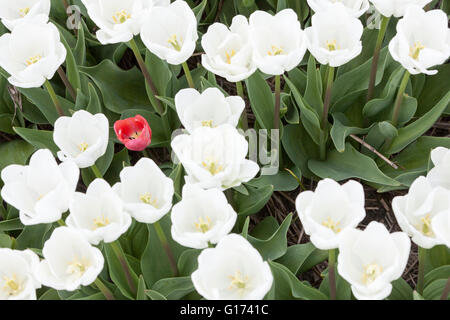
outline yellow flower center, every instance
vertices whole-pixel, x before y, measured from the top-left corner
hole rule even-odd
[[[271,48],[272,49],[267,52],[267,54],[270,56],[275,56],[280,55],[284,53],[284,49],[283,51],[282,47],[277,47],[279,46],[272,45]]]
[[[227,64],[231,64],[231,58],[236,54],[235,50],[231,50],[231,52],[230,54],[227,50],[225,53],[227,61]]]
[[[223,169],[223,168],[218,162],[211,159],[205,159],[207,160],[202,162],[202,166],[206,169],[213,175],[215,175],[224,170]]]
[[[29,7],[27,7],[19,9],[19,15],[22,17],[24,17],[29,13],[30,9]]]
[[[122,24],[127,21],[127,20],[131,18],[131,14],[129,14],[126,10],[122,10],[117,12],[112,16],[112,18],[115,24]]]
[[[203,120],[205,121],[201,121],[201,125],[205,127],[209,127],[212,128],[213,126],[213,120]]]
[[[8,294],[6,295],[12,296],[16,295],[21,292],[23,288],[21,286],[17,279],[16,275],[14,274],[13,273],[12,277],[3,276],[4,283],[3,290]]]
[[[206,220],[201,217],[199,219],[197,223],[195,223],[195,226],[197,230],[203,233],[205,233],[211,229],[211,219],[207,216],[206,215]]]
[[[427,214],[425,217],[421,218],[422,225],[421,228],[420,227],[422,233],[426,236],[430,237],[434,236],[431,225],[431,218],[430,214]]]
[[[157,208],[157,200],[152,198],[151,194],[147,192],[147,193],[142,194],[140,197],[140,199],[143,203],[151,205],[156,208]]]
[[[371,283],[375,281],[377,277],[381,274],[382,270],[383,270],[381,265],[376,264],[369,264],[364,266],[363,279],[363,281],[366,285]]]
[[[338,47],[337,42],[336,40],[328,41],[327,39],[326,43],[326,47],[327,47],[329,51],[334,51],[338,49],[339,49],[339,45]]]
[[[25,61],[27,66],[29,66],[36,63],[43,58],[42,57],[40,54],[38,54],[29,58]]]
[[[85,152],[89,146],[87,143],[83,142],[84,143],[80,143],[78,146],[79,149],[81,153]]]
[[[413,47],[411,45],[409,54],[414,60],[418,60],[421,50],[425,48],[420,42],[416,42]]]
[[[322,222],[322,225],[332,230],[333,232],[338,233],[341,231],[341,228],[338,227],[340,223],[339,221],[337,222],[336,222],[329,217],[327,219]]]
[[[168,39],[168,43],[171,44],[173,48],[177,51],[181,51],[182,44],[182,40],[181,36],[179,41],[178,42],[177,35],[174,34]]]
[[[231,283],[229,288],[230,290],[236,288],[234,289],[243,290],[246,288],[248,280],[248,276],[243,277],[240,271],[236,271],[234,276],[229,276]]]
[[[92,220],[94,225],[93,230],[104,227],[110,224],[110,223],[109,219],[102,214],[102,215]]]
[[[76,258],[71,262],[69,263],[67,268],[66,271],[67,274],[76,275],[80,277],[84,274],[87,269],[87,264]]]

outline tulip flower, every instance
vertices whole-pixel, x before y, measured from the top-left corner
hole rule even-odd
[[[422,8],[433,0],[369,0],[382,15],[386,17],[390,17],[393,16],[398,18],[403,16],[408,8],[412,6],[418,6]]]
[[[79,110],[70,117],[63,116],[57,119],[54,126],[53,138],[55,143],[61,150],[57,154],[59,159],[62,161],[72,160],[77,164],[79,168],[85,168],[93,166],[97,160],[105,154],[108,145],[109,137],[109,123],[105,115],[100,113],[95,115],[83,110]]]
[[[450,209],[448,209],[437,214],[434,218],[432,222],[432,229],[433,229],[435,233],[437,238],[444,244],[448,247],[450,248]]]
[[[150,224],[156,222],[169,212],[172,206],[172,200],[174,193],[174,187],[172,179],[168,178],[154,162],[154,161],[148,158],[141,158],[134,166],[123,168],[120,174],[120,182],[113,185],[113,190],[117,193],[124,203],[124,209],[139,222]]]
[[[171,215],[172,223],[172,238],[181,245],[192,248],[201,249],[206,248],[211,244],[216,244],[232,230],[237,218],[237,214],[232,207],[228,204],[225,194],[218,189],[203,190],[197,186],[187,184],[183,187],[182,196],[182,200],[173,207]]]
[[[373,221],[368,225],[364,231],[353,229],[348,229],[342,232],[342,240],[339,245],[339,249],[338,264],[337,268],[339,273],[345,280],[351,284],[351,288],[355,297],[360,300],[381,300],[389,296],[392,290],[392,286],[391,282],[401,277],[408,261],[410,251],[411,243],[407,235],[402,232],[397,232],[390,234],[383,224]]]
[[[450,31],[448,27],[448,19],[446,14],[441,10],[431,10],[426,12],[422,9],[416,6],[408,7],[404,16],[397,24],[397,34],[389,44],[389,50],[394,60],[398,61],[410,74],[415,74],[424,73],[430,75],[436,74],[438,70],[429,70],[431,67],[442,64],[450,57]]]
[[[169,4],[170,0],[86,0],[81,0],[87,9],[89,16],[100,29],[96,33],[97,39],[103,44],[110,44],[126,42],[130,41],[135,35],[139,34],[141,28],[150,10],[156,6]]]
[[[332,67],[338,67],[348,62],[360,54],[362,50],[362,44],[361,39],[363,31],[363,26],[360,20],[350,15],[342,3],[337,3],[330,6],[330,10],[317,12],[312,17],[312,22],[311,27],[305,29],[306,37],[308,40],[308,48],[312,55],[322,64],[328,64]]]
[[[69,207],[69,202],[75,191],[79,178],[79,169],[73,161],[67,161],[58,165],[50,150],[42,149],[35,152],[31,157],[29,165],[25,166],[17,165],[10,165],[3,169],[0,176],[5,184],[1,191],[2,199],[19,210],[20,221],[25,225],[32,225],[46,223],[52,223],[60,219],[63,212],[67,211]]]
[[[0,15],[1,21],[9,30],[13,30],[17,25],[25,21],[40,22],[46,23],[50,12],[51,2],[50,0],[34,0],[22,1],[0,0]]]
[[[310,235],[311,242],[318,248],[324,250],[336,249],[339,245],[342,231],[354,228],[365,218],[364,197],[364,191],[362,185],[358,182],[351,180],[342,185],[331,179],[324,179],[319,182],[315,191],[305,191],[300,193],[296,200],[296,208],[303,226],[306,234]]]
[[[227,123],[216,128],[202,127],[195,129],[191,135],[183,134],[174,138],[171,144],[172,148],[179,160],[183,165],[187,174],[185,178],[186,183],[195,184],[205,189],[216,188],[224,190],[233,187],[238,186],[243,182],[247,182],[256,176],[259,170],[259,166],[255,162],[245,159],[248,152],[248,144],[244,137],[233,127]]]
[[[139,115],[137,115],[134,117],[116,121],[114,125],[114,129],[117,137],[125,146],[128,149],[132,151],[143,151],[150,145],[151,141],[152,132],[150,127],[146,119]]]
[[[238,125],[239,119],[245,107],[245,102],[240,96],[232,96],[226,97],[218,88],[207,88],[201,95],[196,89],[181,89],[175,96],[175,104],[178,115],[181,122],[188,132],[192,133],[196,128],[204,126],[213,128],[227,123],[235,127]]]
[[[431,169],[427,175],[427,179],[432,186],[435,187],[440,186],[450,190],[450,149],[442,147],[438,147],[431,151],[431,159],[435,167]]]
[[[146,47],[155,55],[173,65],[178,65],[184,63],[193,53],[195,49],[198,37],[197,30],[197,21],[193,11],[185,1],[178,0],[165,7],[156,7],[151,10],[141,30],[141,38]]]
[[[31,21],[26,21],[16,26],[11,33],[6,33],[0,37],[0,66],[11,75],[8,80],[12,85],[22,88],[30,88],[41,87],[47,80],[52,78],[57,70],[65,60],[66,56],[66,50],[64,46],[60,41],[59,31],[54,24]]]
[[[356,18],[358,18],[364,14],[370,7],[369,0],[339,0],[339,2],[343,4],[348,13]],[[307,0],[308,4],[314,12],[323,12],[331,9],[332,11],[333,5],[338,1],[334,0]]]
[[[273,281],[273,276],[267,262],[264,262],[260,254],[246,239],[239,235],[235,234],[230,234],[222,239],[215,248],[204,249],[198,257],[198,269],[192,273],[191,277],[195,288],[200,295],[209,300],[262,300],[271,288]]]
[[[36,269],[36,275],[38,279],[43,285],[59,290],[73,291],[77,289],[82,285],[87,286],[94,282],[104,267],[104,259],[100,250],[92,246],[85,238],[82,234],[68,227],[58,227],[53,232],[49,239],[45,242],[42,252],[44,259],[40,263]]]
[[[428,249],[443,243],[436,235],[433,228],[433,219],[440,213],[450,209],[450,191],[441,187],[437,187],[433,188],[429,181],[425,177],[421,176],[414,181],[411,186],[407,195],[395,197],[392,202],[392,206],[396,219],[402,230],[412,237],[412,241],[422,248]]]
[[[255,64],[252,58],[253,50],[249,40],[249,26],[247,18],[241,15],[238,15],[233,18],[230,28],[221,23],[215,23],[210,26],[202,38],[201,43],[205,53],[202,57],[202,64],[206,69],[215,74],[225,78],[230,82],[238,82],[246,79],[252,75],[257,69]]]
[[[295,68],[302,60],[306,52],[306,39],[302,30],[296,14],[292,9],[285,9],[273,16],[264,11],[256,11],[250,15],[249,21],[250,31],[249,35],[253,48],[253,59],[259,69],[266,74],[275,75],[280,75]]]
[[[7,248],[0,248],[0,300],[36,300],[36,290],[42,286],[36,278],[34,272],[39,263],[39,257],[31,250],[20,251]]]
[[[69,227],[77,230],[91,243],[96,245],[101,241],[108,243],[112,242],[118,239],[121,235],[127,231],[131,224],[131,217],[124,209],[123,203],[119,197],[105,180],[101,179],[95,179],[89,186],[85,194],[77,192],[70,203],[70,215],[66,218],[66,223]]]

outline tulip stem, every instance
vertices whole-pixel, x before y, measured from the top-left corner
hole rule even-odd
[[[114,252],[121,265],[125,275],[128,285],[129,288],[134,295],[138,292],[137,291],[135,283],[134,283],[132,275],[128,261],[121,247],[120,243],[117,239],[116,241],[110,243],[110,246]]]
[[[247,130],[248,128],[248,118],[246,109],[244,104],[244,109],[242,113],[241,119],[241,123],[243,130]],[[242,83],[243,82],[239,81],[237,82],[236,83],[236,89],[238,94],[244,101],[245,104],[245,97]]]
[[[447,300],[450,292],[450,276],[447,281],[446,285],[441,296],[440,300]]]
[[[280,117],[281,97],[281,76],[276,74],[275,79],[275,101],[274,120],[274,129],[278,130],[279,128]]]
[[[387,28],[390,18],[388,17],[383,16],[380,29],[378,33],[378,36],[373,56],[371,71],[368,90],[367,101],[369,101],[372,99],[376,80],[376,78],[378,63],[381,49]]]
[[[160,221],[156,221],[153,225],[159,239],[167,255],[173,274],[174,278],[178,276],[178,270],[175,258],[174,257],[173,253],[170,247],[166,236],[159,222]]]
[[[406,89],[408,82],[409,82],[410,74],[406,69],[405,73],[401,82],[394,106],[394,112],[392,118],[392,124],[397,127],[400,112],[400,108],[403,100],[404,93]]]
[[[113,294],[106,286],[99,277],[94,282],[97,287],[103,294],[107,300],[115,300],[115,298]]]
[[[329,287],[330,299],[332,300],[336,300],[336,282],[335,269],[336,255],[336,251],[335,249],[331,249],[330,251],[329,249],[328,267],[329,283]]]
[[[335,68],[328,65],[327,79],[327,83],[324,100],[323,112],[321,122],[320,146],[320,158],[323,162],[326,158],[326,149],[327,139],[328,121],[329,105],[330,107],[332,88],[333,88]]]
[[[160,102],[156,97],[158,96],[158,92],[156,87],[147,68],[144,60],[134,39],[131,39],[129,42],[131,48],[135,56],[142,73],[149,87],[153,94],[153,96],[148,95],[154,107],[155,107],[157,112],[163,117],[164,109]]]
[[[44,85],[47,91],[48,92],[53,103],[59,116],[64,116],[64,113],[61,106],[60,102],[59,102],[56,94],[51,84],[47,79],[44,83]]]
[[[60,77],[74,101],[76,101],[77,95],[75,90],[68,79],[66,75],[66,74],[62,68],[63,67],[59,67],[57,71]]]
[[[188,65],[187,62],[183,62],[182,65],[187,81],[190,88],[195,88],[195,85]]]
[[[424,269],[426,253],[426,249],[423,248],[419,246],[418,249],[418,262],[419,266],[418,273],[418,279],[416,288],[417,292],[421,295],[423,295],[424,283]]]
[[[60,219],[56,222],[61,226],[66,226],[66,223],[61,219]]]
[[[95,177],[100,179],[104,177],[103,176],[102,174],[96,165],[95,164],[91,166],[91,169],[95,176]]]
[[[149,158],[151,158],[147,150],[148,149],[144,149],[143,151],[142,149],[142,152],[144,156],[144,157]]]

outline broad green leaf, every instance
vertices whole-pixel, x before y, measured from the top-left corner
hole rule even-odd
[[[272,91],[267,83],[262,76],[260,72],[256,72],[246,80],[246,84],[248,92],[250,103],[252,110],[256,117],[256,119],[260,126],[264,129],[269,129],[273,128],[274,122],[274,97]]]
[[[80,75],[76,61],[71,48],[65,38],[63,34],[60,38],[60,39],[66,49],[67,53],[66,58],[66,69],[67,77],[70,83],[75,90],[76,91],[77,89],[81,90],[81,84]]]
[[[14,127],[14,131],[26,141],[32,145],[37,149],[49,149],[55,156],[59,149],[54,142],[53,137],[53,131],[41,130],[24,128]]]
[[[148,297],[152,300],[167,300],[164,296],[156,291],[152,290],[146,290],[145,292]]]
[[[28,159],[35,150],[35,148],[26,141],[16,140],[5,142],[0,144],[0,155],[1,153],[0,162],[0,171],[4,169],[7,166],[13,164],[24,165]]]
[[[254,214],[260,211],[266,204],[270,198],[272,194],[274,189],[272,185],[267,185],[261,188],[257,188],[247,185],[247,189],[250,195],[244,195],[240,193],[235,192],[233,196],[233,205],[235,209],[238,214],[244,216]]]
[[[97,92],[93,85],[90,82],[88,85],[89,97],[89,101],[86,108],[86,111],[90,112],[92,114],[102,113],[102,108],[100,100],[97,94]]]
[[[443,292],[448,280],[446,279],[439,279],[432,282],[426,287],[424,288],[423,295],[424,299],[429,300],[440,300]],[[447,298],[447,300],[450,300],[450,294]]]
[[[10,231],[21,230],[25,227],[24,226],[21,222],[19,218],[15,218],[15,219],[0,221],[0,232]]]
[[[105,154],[96,161],[95,164],[99,170],[102,175],[106,175],[105,174],[109,168],[114,156],[114,145],[113,141],[110,140],[107,147]],[[96,177],[91,168],[84,168],[86,169],[81,169],[81,175],[84,183],[87,187],[94,179],[95,181]]]
[[[152,286],[152,290],[156,291],[158,292],[169,300],[178,300],[182,298],[195,290],[190,276],[187,277],[169,278],[162,279],[158,281]]]
[[[248,182],[245,184],[258,188],[262,188],[266,186],[271,185],[274,187],[274,191],[291,191],[295,190],[298,186],[298,182],[291,174],[284,170],[279,172],[275,175],[263,175]],[[297,177],[301,177],[300,173]]]
[[[47,240],[46,237],[51,235],[47,233],[51,230],[52,226],[51,224],[41,224],[37,225],[33,225],[25,226],[20,234],[16,240],[16,249],[20,250],[24,250],[30,248],[42,248],[44,243]]]
[[[147,297],[146,292],[146,286],[145,281],[142,275],[139,278],[138,284],[137,295],[136,300],[148,300]]]
[[[338,152],[345,152],[345,144],[346,138],[352,134],[364,134],[368,132],[371,128],[361,128],[355,127],[350,125],[348,120],[344,114],[340,113],[333,113],[333,125],[331,129],[331,137],[334,144]]]
[[[392,289],[391,293],[387,299],[388,300],[412,300],[413,296],[413,290],[409,284],[402,278],[400,278],[392,282]]]
[[[441,279],[446,279],[450,278],[450,265],[444,265],[442,266],[434,269],[426,274],[424,280],[424,285],[425,287],[429,285],[436,280]]]
[[[286,254],[276,261],[277,262],[287,267],[293,274],[297,274],[305,272],[312,268],[314,266],[324,261],[328,258],[328,253],[329,252],[317,249],[311,242],[304,244],[299,244],[288,247]]]
[[[314,108],[316,115],[321,115],[323,111],[322,86],[322,79],[320,74],[316,66],[316,61],[312,54],[308,60],[307,73],[307,83],[305,92],[304,99],[308,105]],[[291,89],[292,91],[292,86],[288,83]]]
[[[195,249],[188,249],[181,254],[179,259],[178,262],[178,269],[181,276],[190,276],[198,267],[198,257],[202,251],[203,250]]]

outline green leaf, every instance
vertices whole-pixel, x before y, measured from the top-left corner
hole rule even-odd
[[[150,297],[151,300],[167,300],[164,296],[156,291],[152,290],[146,290],[145,292],[148,297]]]
[[[304,99],[309,106],[313,106],[315,111],[316,115],[321,115],[323,112],[322,86],[322,79],[319,71],[316,65],[316,61],[312,54],[308,60],[307,73],[307,83],[305,92]]]
[[[169,278],[162,279],[158,281],[152,286],[152,290],[154,290],[158,292],[169,300],[177,300],[182,298],[195,290],[190,276],[187,277]]]
[[[139,276],[139,277],[137,293],[137,297],[136,300],[149,300],[147,299],[146,290],[146,286],[145,281],[142,275]]]
[[[57,291],[54,289],[52,289],[50,288],[41,295],[38,299],[41,300],[61,300],[59,296]]]
[[[428,286],[424,288],[423,295],[423,297],[427,300],[440,300],[441,297],[444,289],[447,283],[447,279],[438,279],[429,284]],[[450,294],[447,298],[447,300],[450,300]]]
[[[0,232],[0,248],[11,248],[13,242],[12,238],[9,235],[5,234],[1,234]]]
[[[208,1],[206,0],[202,0],[196,7],[192,9],[196,17],[198,23],[200,23],[202,16]]]
[[[259,125],[264,129],[269,129],[273,128],[274,116],[274,98],[271,90],[269,86],[262,76],[261,72],[256,72],[246,80],[246,84],[251,107],[254,114]]]
[[[288,247],[286,254],[276,261],[277,262],[287,267],[293,274],[297,274],[305,272],[309,270],[314,266],[324,261],[328,258],[328,251],[320,250],[315,247],[311,242],[304,244],[299,244]]]
[[[337,269],[335,266],[336,288],[336,300],[351,300],[352,294],[351,287],[349,283],[341,277],[337,271]],[[327,268],[326,276],[323,279],[320,285],[319,289],[324,295],[329,296],[330,289],[329,284],[329,273]]]
[[[100,99],[97,94],[97,92],[93,85],[90,82],[88,85],[89,97],[89,101],[86,108],[86,111],[90,112],[91,114],[95,114],[103,112],[102,111],[102,109]]]
[[[107,147],[105,154],[96,161],[95,164],[99,170],[102,175],[106,175],[105,174],[110,166],[114,156],[114,143],[110,140]],[[84,183],[87,187],[94,180],[96,179],[96,175],[92,172],[91,168],[84,168],[86,169],[81,169],[81,175]]]
[[[51,235],[47,233],[51,230],[52,226],[51,224],[40,224],[38,225],[33,225],[25,226],[20,234],[16,240],[16,249],[20,250],[24,250],[30,248],[42,248],[47,236],[49,237]]]
[[[400,183],[387,176],[381,171],[373,160],[354,149],[350,143],[347,143],[343,154],[335,150],[328,153],[327,160],[325,161],[310,160],[308,163],[309,169],[321,178],[331,178],[337,181],[341,181],[350,178],[359,178],[368,181],[390,186],[399,186]]]
[[[298,182],[289,172],[282,170],[284,171],[280,171],[275,175],[263,175],[246,183],[248,185],[255,187],[260,188],[264,187],[268,185],[273,185],[275,191],[291,191],[295,190],[298,186]],[[301,177],[301,173],[299,171],[297,177]]]
[[[70,83],[76,91],[77,89],[81,90],[81,84],[80,75],[76,61],[71,48],[67,42],[63,34],[61,32],[61,36],[60,39],[66,49],[67,53],[66,58],[66,69],[67,77]]]
[[[0,232],[13,231],[18,230],[22,230],[24,227],[19,218],[15,218],[13,219],[2,221],[0,221]]]
[[[448,93],[449,89],[448,84],[448,80],[450,77],[450,65],[448,63],[432,68],[438,70],[438,74],[431,76],[427,76],[425,82],[423,89],[418,99],[418,108],[416,116],[421,116],[425,114],[435,105]],[[445,113],[450,115],[450,109],[448,106]]]
[[[130,160],[129,156],[128,151],[125,147],[121,151],[115,154],[107,172],[105,173],[104,178],[110,185],[114,185],[115,183],[119,182],[120,178],[120,173],[125,166],[129,166],[130,164]]]
[[[258,188],[247,185],[247,188],[249,195],[243,195],[242,193],[236,192],[233,195],[233,202],[236,212],[240,215],[245,216],[257,213],[264,207],[272,195],[274,189],[272,185],[267,185],[261,188]]]
[[[148,49],[146,51],[145,63],[152,77],[152,80],[157,90],[157,95],[163,97],[168,95],[167,89],[169,84],[172,77],[172,74],[168,65],[164,60],[159,59],[156,55],[152,54]],[[147,95],[150,97],[150,102],[153,95],[153,93],[147,83],[145,83]],[[156,108],[158,106],[153,106]]]
[[[333,113],[333,125],[331,129],[331,137],[334,144],[338,152],[345,152],[345,142],[346,138],[352,134],[364,134],[368,132],[371,128],[361,128],[355,127],[350,125],[348,120],[344,114],[340,113]]]
[[[412,300],[413,296],[413,290],[409,284],[402,278],[400,278],[392,282],[392,291],[387,300]]]
[[[425,287],[429,285],[436,280],[441,279],[446,279],[450,278],[450,265],[444,265],[435,269],[434,269],[426,274],[424,280],[424,285]]]
[[[24,165],[28,159],[35,150],[35,148],[27,142],[19,140],[12,140],[14,141],[5,142],[0,144],[0,155],[1,153],[0,162],[0,171],[4,169],[7,166],[13,164]]]
[[[181,276],[190,276],[198,267],[198,257],[202,251],[203,250],[195,249],[188,249],[181,254],[179,259],[178,262],[178,269]]]
[[[59,149],[54,142],[53,137],[53,131],[41,130],[16,127],[15,126],[14,131],[26,141],[38,149],[49,149],[55,156]]]

